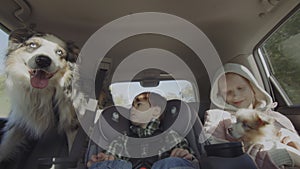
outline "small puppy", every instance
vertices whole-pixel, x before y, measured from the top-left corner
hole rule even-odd
[[[235,138],[239,140],[244,142],[246,148],[251,145],[257,143],[261,144],[269,141],[270,140],[278,140],[279,142],[279,139],[276,135],[277,133],[275,128],[273,124],[274,120],[274,119],[266,115],[259,111],[251,109],[240,109],[240,110],[236,112],[236,120],[237,120],[235,124],[232,124],[232,127],[228,129],[229,134]]]
[[[275,119],[262,112],[256,110],[250,109],[240,109],[236,114],[237,123],[233,124],[232,123],[232,127],[228,129],[229,134],[235,138],[243,142],[246,150],[249,151],[253,145],[258,144],[263,145],[263,150],[267,151],[273,149],[279,150],[284,148],[288,153],[290,157],[293,162],[293,166],[300,167],[300,151],[293,147],[285,144],[281,143],[278,129],[276,129],[274,123]]]

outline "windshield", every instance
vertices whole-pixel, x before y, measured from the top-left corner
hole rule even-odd
[[[155,92],[167,98],[167,100],[175,99],[179,99],[188,102],[194,102],[197,100],[195,94],[193,87],[191,83],[185,80],[168,80],[166,81],[160,81],[159,85],[155,87],[142,87],[139,82],[127,82],[115,83],[111,84],[110,88],[113,98],[115,105],[119,105],[127,107],[130,107],[132,101],[135,96],[142,92],[146,91]]]

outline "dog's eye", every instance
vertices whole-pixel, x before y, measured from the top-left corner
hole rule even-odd
[[[33,42],[32,42],[27,45],[31,48],[37,48],[38,46],[38,44]]]
[[[246,123],[242,123],[242,125],[244,128],[253,129],[253,127],[252,127]]]
[[[56,53],[57,55],[62,56],[64,55],[62,54],[64,54],[62,50],[57,50]]]

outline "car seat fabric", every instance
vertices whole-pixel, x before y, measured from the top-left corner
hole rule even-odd
[[[87,146],[88,138],[86,134],[80,126],[78,127],[77,133],[70,152],[69,151],[67,139],[65,133],[58,133],[56,128],[51,128],[46,131],[40,139],[28,139],[28,145],[18,153],[16,157],[10,161],[0,163],[0,168],[11,169],[24,169],[51,168],[55,163],[55,168],[72,168],[83,169],[85,168],[84,157]]]
[[[166,112],[164,120],[162,124],[164,125],[163,129],[167,129],[171,127],[171,128],[180,134],[185,136],[189,143],[192,150],[196,150],[194,153],[197,158],[198,159],[203,152],[203,148],[199,146],[198,141],[199,133],[200,135],[202,129],[202,125],[196,113],[190,109],[189,105],[182,101],[180,100],[174,99],[168,101],[166,107]]]
[[[248,154],[244,154],[242,155],[237,157],[233,157],[229,158],[213,156],[209,157],[202,157],[200,160],[201,169],[257,169],[257,167],[256,165]]]
[[[64,133],[60,134],[58,134],[56,129],[54,128],[50,128],[52,129],[47,130],[41,138],[37,140],[28,140],[29,144],[23,149],[19,152],[15,158],[10,161],[6,162],[0,164],[0,168],[11,169],[34,169],[38,168],[39,164],[39,159],[42,158],[63,157],[67,157],[68,155],[68,146],[66,136]]]
[[[116,139],[117,136],[122,135],[127,135],[130,131],[129,127],[130,125],[130,121],[128,120],[129,116],[129,111],[127,108],[120,106],[109,106],[102,111],[98,120],[95,124],[94,127],[93,132],[91,136],[93,142],[98,144],[99,145],[103,145],[107,147],[101,147],[103,148],[107,148],[112,140]]]
[[[192,149],[195,150],[195,156],[199,160],[193,161],[193,165],[197,168],[206,169],[237,169],[241,167],[247,169],[256,169],[256,165],[248,154],[244,154],[240,156],[236,157],[226,157],[206,156],[206,153],[204,147],[205,144],[209,144],[205,139],[204,134],[202,130],[202,123],[198,115],[198,112],[191,110],[188,104],[180,100],[174,99],[167,102],[163,124],[163,128],[166,130],[171,128],[176,130],[181,133],[187,132],[187,135],[185,137],[188,141]],[[130,123],[128,119],[129,115],[129,109],[119,106],[110,106],[103,110],[99,118],[98,123],[96,123],[94,130],[93,137],[99,140],[90,140],[90,142],[87,150],[85,163],[85,165],[92,155],[104,150],[104,148],[98,146],[95,142],[99,142],[108,144],[111,142],[108,140],[113,140],[120,133],[126,134],[130,132],[129,127]],[[136,159],[134,169],[138,169],[142,167],[150,168],[149,164],[142,159]],[[116,131],[107,130],[103,130],[108,126],[113,128]],[[177,123],[181,125],[172,126]]]
[[[197,112],[199,117],[200,117],[202,124],[204,123],[205,113],[206,111],[210,109],[211,103],[210,101],[202,101],[200,102],[191,102],[187,103],[190,107],[192,109]]]

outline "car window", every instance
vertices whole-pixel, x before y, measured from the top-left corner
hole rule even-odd
[[[0,117],[7,117],[8,114],[10,110],[10,102],[5,89],[5,82],[4,65],[4,59],[6,52],[8,41],[8,34],[2,30],[0,28],[0,109]]]
[[[188,102],[194,102],[197,100],[195,94],[194,90],[191,83],[189,81],[183,80],[168,80],[164,81],[160,81],[159,85],[155,87],[142,87],[139,82],[128,82],[114,83],[110,85],[110,88],[114,102],[115,105],[119,105],[127,107],[130,107],[132,101],[135,96],[142,92],[147,91],[155,92],[167,98],[167,100],[175,99],[179,99]]]
[[[288,97],[288,101],[293,105],[300,105],[300,58],[300,46],[299,48],[300,40],[300,12],[297,11],[272,34],[259,48],[260,52],[259,52],[265,59],[271,68],[270,72],[271,76],[275,78],[279,85],[283,90],[286,97]]]

